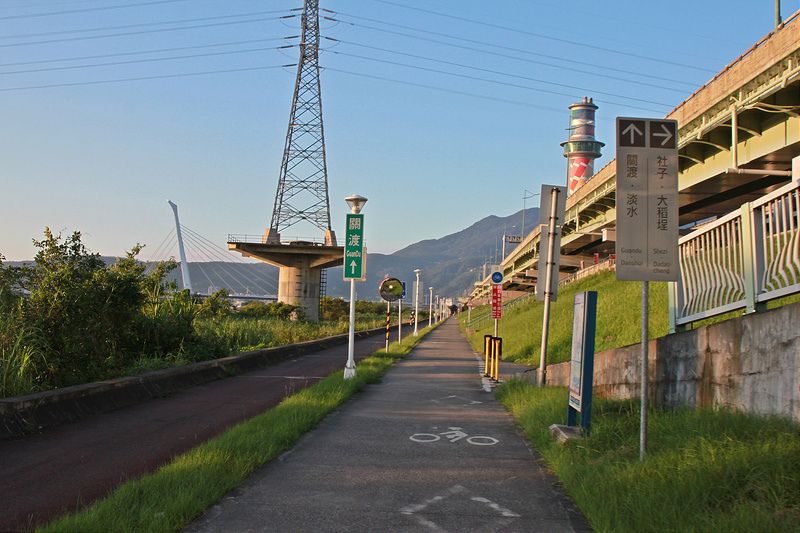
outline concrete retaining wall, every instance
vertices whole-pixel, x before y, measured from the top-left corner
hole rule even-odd
[[[21,435],[43,427],[76,420],[88,415],[108,412],[153,398],[166,396],[180,390],[262,367],[305,354],[348,342],[348,335],[344,334],[311,341],[248,352],[240,355],[151,372],[123,378],[68,387],[0,400],[0,440]],[[356,339],[386,332],[386,327],[371,330],[355,332]],[[391,328],[396,332],[396,325]]]
[[[778,415],[800,421],[800,304],[792,304],[777,309],[756,313],[649,341],[649,390],[652,402],[665,408],[730,406],[737,409],[761,415]],[[595,354],[594,389],[595,394],[616,398],[639,397],[641,348],[637,344]],[[569,378],[569,362],[548,366],[547,384],[566,386]]]

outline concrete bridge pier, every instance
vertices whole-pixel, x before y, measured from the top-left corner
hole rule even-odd
[[[319,320],[319,311],[322,269],[338,266],[343,263],[343,247],[332,245],[321,245],[304,241],[298,241],[284,244],[273,242],[256,243],[228,242],[228,248],[244,255],[279,267],[278,301],[288,304],[302,306],[308,319],[315,322]]]

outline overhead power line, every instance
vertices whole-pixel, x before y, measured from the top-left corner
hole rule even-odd
[[[262,52],[272,50],[277,50],[283,48],[291,48],[295,45],[288,45],[283,47],[269,47],[207,53],[158,58],[151,58],[135,60],[109,62],[84,65],[75,65],[43,68],[4,72],[0,72],[0,75],[21,74],[48,72],[114,66],[148,63],[212,57],[247,53]]]
[[[101,31],[124,30],[138,28],[161,26],[177,24],[183,24],[212,21],[219,21],[228,19],[269,15],[273,15],[286,12],[283,10],[275,11],[255,12],[232,15],[221,15],[210,17],[165,21],[101,27],[97,28],[87,28],[34,33],[30,34],[4,35],[0,35],[0,40],[15,39],[22,39],[83,33],[89,33]],[[275,17],[269,20],[276,20],[292,18],[296,17],[296,14]]]
[[[178,78],[208,75],[215,74],[223,74],[283,68],[287,68],[296,67],[296,64],[286,64],[284,65],[249,67],[233,69],[216,70],[165,75],[149,76],[102,80],[55,84],[33,85],[31,86],[0,88],[0,92],[55,88],[94,85],[140,81],[146,81],[159,79]]]
[[[634,71],[616,68],[603,65],[550,55],[522,49],[476,40],[439,32],[435,32],[392,23],[388,23],[373,19],[340,13],[346,16],[429,35],[433,35],[459,41],[532,56],[545,58],[599,70],[622,73],[653,80],[691,87],[695,88],[696,84],[665,77],[661,77]],[[438,40],[376,27],[349,21],[345,19],[328,17],[327,20],[338,22],[371,30],[452,47],[478,51],[489,54],[493,52],[483,51]]]
[[[374,0],[382,3],[451,19],[515,33],[568,44],[592,49],[594,51],[600,50],[606,52],[675,66],[715,74],[716,71],[695,66],[628,52],[621,51],[603,47],[578,41],[549,36],[506,26],[499,25],[458,16],[450,14],[442,13],[427,9],[413,7],[385,0]]]
[[[21,43],[10,43],[0,44],[0,48],[5,48],[59,43],[110,38],[122,37],[179,31],[217,27],[268,21],[294,17],[295,15],[286,15],[288,16],[260,18],[238,21],[232,21],[194,25],[172,28],[166,28],[149,30],[107,34],[69,38],[27,42]]]
[[[441,74],[490,83],[540,92],[545,92],[562,96],[567,96],[563,93],[552,91],[490,79],[433,69],[416,65],[412,65],[381,59],[372,58],[343,52],[333,51],[333,53],[366,60]],[[522,76],[504,73],[487,69],[480,68],[443,61],[431,60],[446,64],[499,75],[561,87],[582,91],[588,91],[598,94],[631,100],[638,102],[662,106],[668,109],[672,106],[658,102],[637,98],[624,96],[591,89],[584,88]]]
[[[132,4],[128,4],[112,6],[106,6],[91,8],[86,8],[70,10],[46,12],[18,15],[4,16],[0,17],[0,20],[15,20],[29,18],[34,18],[87,13],[92,12],[113,10],[131,8],[175,3],[189,1],[187,0],[158,0],[154,1]]]
[[[514,100],[503,98],[490,96],[453,89],[441,87],[398,79],[389,78],[372,74],[368,74],[350,71],[336,68],[326,67],[325,71],[334,72],[393,83],[409,86],[432,90],[445,93],[453,94],[525,107],[558,113],[564,115],[564,109],[544,106],[525,101]],[[599,117],[597,120],[602,121],[612,121],[616,119]],[[625,106],[623,107],[642,109],[635,106]],[[644,109],[648,111],[661,112],[651,109]]]
[[[633,84],[661,89],[663,90],[685,94],[684,90],[666,87],[660,85],[603,74],[597,73],[589,73],[584,70],[527,59],[499,53],[482,50],[476,48],[457,45],[449,45],[467,50],[519,61],[545,66],[577,73],[586,76],[600,77]],[[387,49],[338,39],[326,38],[340,43],[363,48],[431,61],[439,61],[432,58],[405,53]],[[446,45],[450,43],[440,43]]]
[[[281,40],[295,39],[298,36],[290,36],[284,38],[262,39],[224,43],[166,48],[133,52],[125,52],[110,54],[101,54],[97,55],[38,60],[0,64],[0,68],[53,63],[79,61],[98,59],[104,59],[118,57],[127,57],[131,56],[155,54],[212,48],[255,44]],[[290,45],[286,47],[292,47],[295,45]]]

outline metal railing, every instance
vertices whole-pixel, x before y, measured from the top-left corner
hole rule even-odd
[[[264,243],[264,236],[260,234],[259,235],[243,234],[228,234],[228,243],[235,243],[254,244]],[[295,243],[309,245],[324,246],[325,244],[324,238],[306,237],[293,237],[295,238],[282,239],[280,244],[290,244]]]
[[[800,292],[800,182],[795,181],[753,202],[744,204],[740,209],[704,226],[679,240],[680,281],[670,284],[670,332],[676,331],[695,321],[740,309],[748,313],[758,310],[769,300]]]

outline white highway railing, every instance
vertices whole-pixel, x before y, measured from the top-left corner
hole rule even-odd
[[[753,202],[744,204],[739,210],[708,224],[679,240],[680,282],[670,284],[670,332],[680,330],[692,322],[739,309],[751,312],[763,308],[764,302],[800,291],[800,183],[795,181]]]

